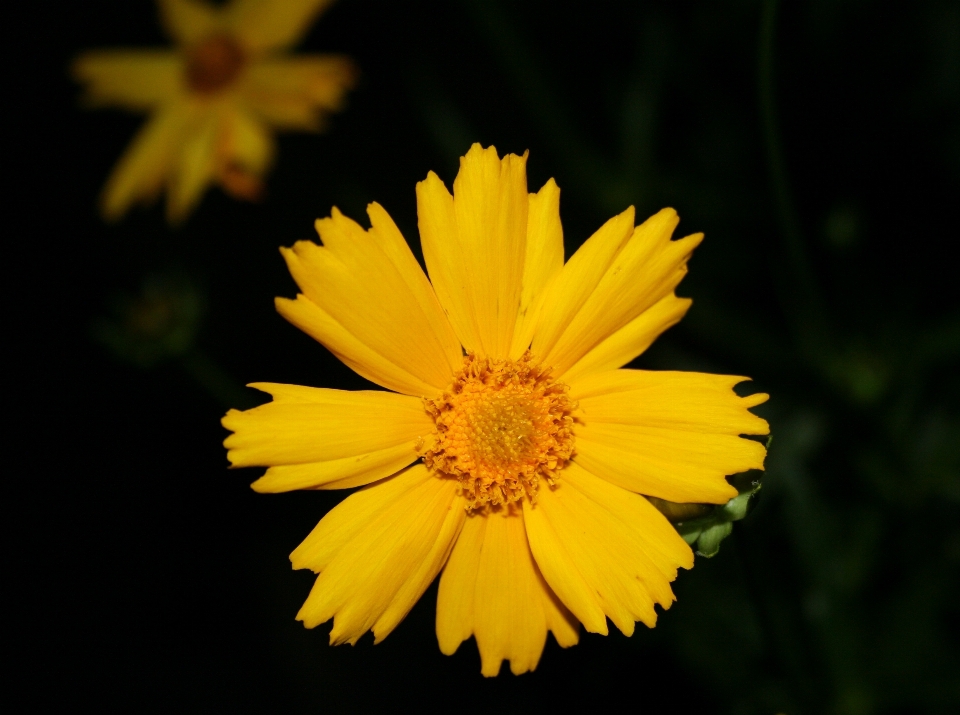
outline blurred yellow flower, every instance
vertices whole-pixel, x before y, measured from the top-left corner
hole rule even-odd
[[[608,633],[607,618],[628,636],[638,621],[653,627],[657,604],[668,609],[677,568],[693,566],[692,550],[643,494],[676,502],[723,503],[738,494],[724,476],[764,466],[765,447],[740,435],[768,434],[768,423],[748,411],[768,396],[739,397],[732,388],[746,377],[621,369],[681,318],[692,302],[673,293],[702,234],[671,241],[678,215],[666,208],[635,228],[633,207],[604,224],[564,265],[558,188],[552,179],[537,194],[527,194],[526,155],[499,158],[495,149],[474,145],[463,159],[451,194],[433,172],[417,186],[419,227],[429,281],[390,216],[376,203],[369,205],[369,231],[336,211],[316,224],[323,246],[305,240],[281,251],[301,292],[295,300],[277,298],[278,311],[366,378],[391,391],[348,391],[265,383],[251,385],[273,396],[272,402],[244,412],[232,410],[224,417],[231,465],[270,467],[253,486],[258,492],[364,487],[333,508],[291,556],[294,568],[308,568],[320,574],[298,617],[309,628],[333,618],[331,643],[355,642],[369,629],[378,643],[396,627],[441,570],[435,627],[441,651],[450,655],[472,635],[478,644],[484,676],[497,675],[505,658],[515,674],[535,669],[550,631],[562,647],[577,643],[580,622],[589,632]]]
[[[254,200],[262,191],[262,179],[276,153],[271,129],[320,131],[325,113],[337,110],[356,75],[350,59],[333,55],[290,55],[283,52],[301,39],[317,15],[333,0],[236,0],[217,7],[198,0],[158,0],[163,26],[177,47],[167,50],[105,50],[85,52],[71,66],[76,79],[86,85],[86,100],[92,106],[112,106],[152,114],[111,173],[102,194],[101,209],[106,220],[118,220],[134,202],[148,202],[167,189],[167,217],[173,224],[186,218],[209,185],[214,183],[234,197]]]

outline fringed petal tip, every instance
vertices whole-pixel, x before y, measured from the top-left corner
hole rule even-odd
[[[578,625],[575,618],[559,600],[544,580],[530,550],[522,513],[489,512],[468,517],[441,578],[437,601],[436,628],[439,647],[444,654],[452,655],[463,641],[474,636],[481,658],[481,674],[486,677],[497,676],[504,660],[510,661],[510,670],[516,675],[536,669],[550,631],[563,647],[577,643]]]
[[[484,147],[480,142],[474,142],[464,156],[460,157],[459,163],[460,171],[471,171],[478,165],[486,165],[483,170],[491,170],[505,173],[512,170],[509,165],[518,162],[525,164],[529,157],[529,150],[526,150],[520,155],[510,153],[506,154],[501,158],[495,146]]]
[[[738,376],[730,378],[736,382],[730,386],[731,391],[736,395],[739,406],[748,416],[750,423],[740,434],[754,436],[770,435],[770,427],[767,420],[751,412],[752,408],[756,407],[767,402],[771,396],[767,393],[759,392],[741,395],[733,388],[754,381],[751,377]],[[745,392],[745,388],[741,388],[739,392]]]
[[[770,395],[766,393],[754,393],[741,397],[741,404],[746,408],[752,408],[768,401]],[[747,378],[744,380],[748,380],[751,378]],[[760,434],[766,434],[765,432]]]

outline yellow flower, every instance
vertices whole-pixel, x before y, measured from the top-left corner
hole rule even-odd
[[[94,106],[113,106],[151,114],[109,177],[100,200],[105,219],[118,220],[133,203],[150,201],[166,188],[168,220],[175,223],[185,218],[213,182],[235,198],[254,199],[262,192],[262,178],[272,162],[275,151],[272,129],[320,131],[325,113],[339,109],[345,92],[354,82],[355,70],[347,58],[330,55],[286,55],[283,51],[300,40],[316,16],[332,0],[235,0],[219,8],[197,0],[158,0],[164,28],[178,46],[169,50],[108,50],[87,52],[76,59],[72,68],[75,77],[87,87],[87,101]]]
[[[731,389],[745,377],[620,369],[681,318],[692,302],[673,293],[702,234],[671,241],[678,215],[666,208],[635,228],[633,207],[608,221],[564,264],[558,188],[552,179],[537,194],[527,194],[525,158],[474,145],[463,160],[451,194],[432,171],[417,187],[419,226],[429,282],[388,213],[377,203],[369,205],[369,231],[336,211],[316,224],[323,246],[305,240],[281,251],[302,293],[294,300],[277,298],[277,310],[363,376],[391,391],[356,392],[265,383],[251,385],[273,396],[273,401],[245,412],[229,411],[222,423],[234,433],[225,440],[233,466],[269,466],[252,488],[260,492],[363,487],[331,510],[291,556],[294,568],[309,568],[320,574],[298,617],[309,628],[333,618],[331,643],[354,642],[370,629],[378,643],[396,627],[441,570],[436,622],[440,650],[451,655],[472,634],[478,643],[484,676],[495,676],[506,658],[516,674],[536,668],[549,630],[563,648],[578,642],[579,621],[590,632],[607,634],[607,618],[628,636],[637,621],[654,626],[657,604],[667,609],[674,599],[669,583],[694,561],[690,547],[642,494],[678,502],[724,503],[737,493],[724,476],[763,466],[765,447],[740,435],[768,434],[768,423],[748,411],[768,396],[739,397]]]

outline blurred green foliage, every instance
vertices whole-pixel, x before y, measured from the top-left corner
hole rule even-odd
[[[142,368],[149,369],[168,359],[182,357],[192,349],[204,310],[204,299],[199,289],[187,277],[168,272],[149,275],[144,281],[139,294],[135,296],[126,295],[114,297],[112,317],[95,319],[92,328],[93,337],[119,358]]]
[[[960,300],[950,248],[960,193],[960,7],[950,0],[916,2],[730,0],[728,2],[601,1],[569,7],[544,0],[389,3],[377,0],[341,0],[306,39],[305,50],[343,52],[356,59],[364,78],[328,135],[280,138],[280,157],[261,206],[235,204],[214,191],[182,229],[168,234],[158,207],[103,228],[95,214],[95,192],[139,121],[125,116],[81,115],[62,68],[80,48],[161,44],[151,4],[102,0],[37,23],[51,48],[43,116],[67,116],[61,134],[45,134],[46,149],[71,159],[46,188],[80,226],[63,255],[65,284],[74,295],[64,320],[85,330],[113,297],[166,265],[186,265],[195,287],[150,279],[95,329],[127,367],[105,358],[103,349],[70,348],[86,379],[71,383],[75,401],[91,410],[87,423],[63,438],[101,471],[82,487],[65,485],[61,503],[44,497],[74,538],[63,557],[83,605],[73,640],[57,634],[74,699],[139,709],[313,712],[453,701],[458,710],[489,709],[494,702],[541,710],[551,704],[595,706],[606,698],[632,698],[640,712],[728,712],[736,715],[955,713],[960,708]],[[530,151],[531,187],[553,175],[563,191],[561,206],[568,256],[601,223],[630,204],[647,216],[666,204],[678,208],[686,231],[708,234],[679,290],[695,300],[689,315],[634,365],[651,369],[695,369],[749,375],[772,399],[755,410],[771,422],[774,435],[760,499],[750,474],[739,502],[675,518],[705,556],[716,552],[717,536],[732,532],[714,559],[697,558],[696,569],[677,578],[677,603],[653,630],[630,638],[588,636],[564,653],[550,643],[537,673],[481,682],[470,643],[451,659],[438,654],[432,630],[435,591],[377,648],[329,649],[323,629],[307,633],[292,621],[309,581],[288,572],[285,556],[336,501],[337,494],[254,497],[246,487],[251,476],[225,472],[217,420],[224,406],[244,407],[233,383],[263,379],[356,389],[366,384],[272,311],[273,295],[292,295],[276,246],[308,236],[312,220],[334,205],[360,219],[365,203],[377,200],[395,217],[416,252],[414,186],[431,168],[449,182],[458,158],[476,140],[506,152]],[[75,662],[89,650],[98,666],[81,678]]]

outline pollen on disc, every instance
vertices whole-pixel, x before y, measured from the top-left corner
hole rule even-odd
[[[424,452],[424,463],[435,472],[457,478],[471,509],[520,501],[525,496],[535,501],[540,477],[552,484],[575,450],[571,414],[575,406],[568,399],[566,385],[552,379],[548,371],[528,352],[518,360],[495,360],[468,355],[450,388],[436,399],[426,401],[427,410],[435,420],[437,430],[431,447]]]

